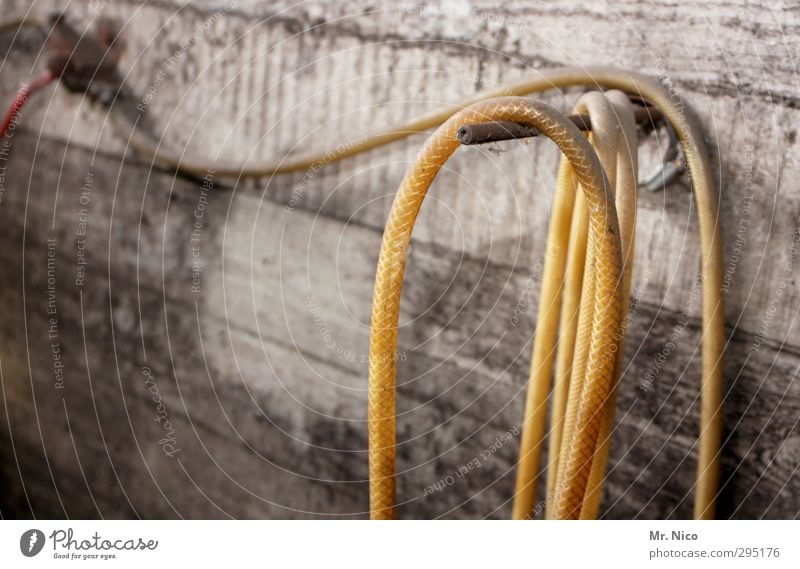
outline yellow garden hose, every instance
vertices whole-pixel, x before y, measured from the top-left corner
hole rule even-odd
[[[562,283],[553,275],[562,275],[567,265],[568,254],[580,254],[580,278],[582,278],[589,228],[588,210],[569,161],[562,158],[552,210],[536,327],[526,405],[526,415],[532,415],[523,423],[513,516],[517,520],[533,517],[538,470],[544,431],[544,415],[556,339],[556,333],[559,329],[559,308]],[[571,345],[565,339],[557,356],[562,357],[569,353],[570,365],[575,346],[573,333]],[[581,299],[581,284],[578,280],[577,287],[568,297],[575,302]],[[559,438],[553,438],[551,432],[551,449],[560,447]],[[566,403],[566,397],[554,404],[554,409]],[[580,218],[572,222],[573,212],[580,212]],[[568,243],[576,244],[575,249],[583,249],[574,253]],[[570,235],[573,226],[580,237]],[[550,468],[547,475],[555,475],[555,468]]]
[[[620,239],[622,250],[622,287],[623,311],[627,315],[628,302],[631,292],[631,280],[633,276],[633,257],[636,232],[636,195],[638,187],[638,155],[636,129],[631,102],[625,94],[620,91],[610,91],[607,95],[619,124],[617,131],[616,180],[616,188],[615,202],[619,219]],[[616,409],[616,394],[622,370],[624,342],[629,320],[626,315],[622,320],[619,332],[621,345],[614,371],[614,380],[603,416],[603,423],[597,445],[581,514],[582,519],[596,519],[600,505],[601,492],[609,453]]]
[[[588,213],[581,194],[577,192],[576,205],[558,216],[560,202],[577,191],[575,179],[567,162],[562,159],[561,168],[565,173],[560,172],[551,220],[549,244],[554,235],[562,235],[556,225],[569,223],[569,248],[561,253],[566,263],[566,271],[562,283],[561,313],[558,328],[559,332],[554,384],[552,399],[549,462],[547,470],[547,513],[550,518],[554,517],[554,501],[558,467],[562,442],[563,424],[567,409],[570,380],[575,350],[588,236]],[[514,505],[513,518],[520,519],[533,517],[542,436],[544,425],[538,420],[531,419],[530,424],[524,423],[523,428],[533,429],[532,433],[524,437],[526,442],[521,444],[520,461]],[[535,400],[533,387],[529,381],[529,397]],[[559,220],[564,215],[571,215],[571,220]],[[526,412],[534,404],[526,402]],[[531,372],[537,368],[532,361]],[[538,331],[534,343],[535,347],[538,340]],[[545,271],[551,271],[549,267],[545,266]]]
[[[656,80],[637,74],[630,74],[605,68],[586,70],[569,68],[548,72],[545,78],[517,84],[507,91],[529,92],[578,84],[597,84],[642,97],[662,112],[675,129],[683,145],[693,182],[700,226],[703,283],[703,373],[701,387],[701,412],[700,443],[694,517],[700,519],[713,518],[718,481],[722,386],[721,361],[724,339],[721,280],[722,256],[718,220],[717,194],[707,155],[696,120],[682,104],[677,104]],[[396,330],[392,331],[391,318],[395,314],[386,306],[399,304],[405,246],[387,242],[385,236],[374,301],[370,369],[370,410],[371,508],[374,517],[392,517],[394,502],[394,405]],[[613,386],[600,383],[604,397],[590,405],[585,397],[581,397],[582,411],[576,411],[577,440],[572,432],[569,439],[582,443],[578,449],[570,447],[558,459],[564,468],[556,470],[550,487],[554,489],[559,473],[564,481],[564,490],[557,493],[555,511],[558,517],[595,517],[599,499],[599,490],[607,458],[609,433],[613,424]],[[596,301],[594,295],[575,294],[575,286],[583,277],[581,256],[592,261],[596,256],[588,256],[578,248],[567,255],[563,250],[553,257],[548,251],[548,264],[567,262],[567,273],[564,315],[575,314],[577,305]],[[570,224],[570,243],[579,243],[586,224],[582,219],[582,193],[578,193],[574,207],[567,203],[554,204],[554,220],[558,217],[562,226],[566,223],[565,211],[574,210],[576,222]],[[595,373],[598,361],[583,358],[580,352],[591,344],[584,342],[576,345],[573,353],[565,349],[564,361],[557,362],[557,372],[563,379],[566,360],[572,355],[571,372],[590,379],[594,387],[598,383],[594,376],[575,369],[575,364],[591,363]],[[516,498],[515,517],[529,517],[533,484],[522,483],[523,495]],[[520,464],[520,477],[524,482],[538,467],[538,461],[530,460],[539,452],[522,450]],[[563,190],[576,183],[565,164],[560,177],[558,196],[568,196],[571,192]],[[389,303],[379,295],[389,294],[384,287],[392,284],[397,300]],[[556,327],[537,327],[537,334],[550,335]],[[396,199],[399,205],[410,178],[409,173]],[[624,114],[618,95],[614,95],[617,115]],[[397,223],[393,209],[385,234]],[[562,392],[556,404],[564,408],[567,399]],[[547,294],[543,283],[542,306],[547,307]],[[631,234],[625,256],[630,255],[633,239]],[[523,431],[537,428],[526,420]],[[418,189],[407,194],[421,200]],[[618,374],[619,362],[614,357],[614,373]],[[421,203],[414,204],[412,222]],[[583,315],[594,312],[581,306]],[[625,331],[618,328],[618,342]],[[384,342],[391,343],[391,351],[384,348]],[[393,272],[386,268],[385,261],[393,267]],[[606,315],[608,309],[600,309],[600,315]],[[546,307],[539,317],[549,314]],[[534,438],[541,445],[541,434]],[[410,226],[403,226],[408,233],[410,239]],[[633,179],[635,171],[625,174]],[[635,199],[627,202],[635,208]],[[483,121],[500,119],[483,117]],[[586,244],[590,251],[593,240]],[[534,364],[532,374],[538,373]]]
[[[17,31],[22,28],[26,28],[30,27],[37,28],[42,28],[44,24],[43,21],[33,17],[27,17],[25,18],[21,18],[0,23],[0,34],[4,34],[13,30]]]
[[[609,396],[615,364],[621,318],[621,286],[622,266],[618,224],[611,189],[596,154],[576,126],[561,114],[544,104],[517,97],[503,97],[474,104],[452,117],[434,132],[403,180],[392,207],[383,237],[376,278],[371,327],[369,373],[369,420],[370,496],[372,517],[382,519],[394,517],[395,499],[395,403],[397,332],[402,284],[407,252],[415,219],[430,185],[441,167],[460,144],[455,134],[462,125],[501,120],[529,123],[557,144],[570,164],[583,192],[590,219],[589,244],[595,253],[594,274],[595,311],[593,315],[586,370],[587,382],[575,422],[573,443],[567,451],[563,491],[560,495],[560,508],[566,517],[580,512],[602,423],[602,415],[595,412]]]
[[[585,347],[593,307],[590,289],[593,285],[592,270],[584,271],[586,252],[585,206],[569,212],[577,224],[570,233],[570,243],[565,242],[566,230],[559,232],[552,222],[548,244],[557,238],[560,247],[569,247],[563,257],[569,258],[566,279],[560,266],[553,270],[545,269],[543,288],[555,288],[556,296],[546,299],[543,294],[539,314],[545,311],[544,301],[552,302],[549,311],[559,308],[561,290],[565,291],[559,328],[558,359],[551,417],[546,512],[549,518],[557,517],[559,478],[567,457],[563,447],[569,445],[582,390],[585,386]],[[627,96],[617,90],[604,94],[593,92],[582,97],[575,109],[577,113],[588,113],[592,124],[591,140],[615,192],[615,202],[619,218],[621,244],[623,255],[623,300],[629,296],[632,263],[637,177],[636,129],[632,106]],[[545,344],[538,331],[542,324],[538,324],[532,366],[530,394],[538,394],[528,399],[514,507],[514,518],[528,518],[533,510],[546,399],[550,386],[551,357],[544,361],[537,355],[553,353],[557,344],[551,339]],[[582,518],[596,518],[608,452],[616,398],[616,387],[622,363],[622,349],[617,353],[611,392],[603,408],[595,411],[603,415],[601,432],[592,462],[587,491],[580,514]],[[620,344],[624,340],[625,322],[624,318],[619,333]],[[585,266],[590,267],[594,261],[591,255]]]
[[[563,268],[559,266],[556,271],[545,265],[540,313],[546,312],[551,315],[548,322],[538,322],[531,368],[531,375],[520,449],[520,462],[513,514],[515,518],[528,518],[534,502],[542,432],[544,427],[546,397],[549,393],[552,362],[556,342],[554,334],[541,335],[542,326],[550,326],[555,330],[558,325]],[[557,479],[558,472],[564,474],[569,459],[568,453],[560,451],[571,444],[578,413],[588,358],[589,343],[595,306],[594,287],[594,267],[596,259],[591,242],[587,242],[584,254],[586,267],[581,278],[578,324],[575,330],[574,349],[566,349],[567,357],[572,356],[571,373],[563,422],[561,439],[550,445],[552,478]],[[616,158],[617,124],[610,104],[600,92],[590,92],[583,96],[576,107],[578,113],[588,113],[593,124],[590,138],[612,187],[616,184]],[[568,251],[569,230],[560,230],[551,224],[549,241],[557,241],[559,250]],[[582,242],[586,240],[586,204],[578,200],[578,240]],[[562,492],[554,492],[548,501],[549,510],[558,511]],[[580,510],[556,515],[572,517],[578,514]],[[572,211],[564,217],[566,222],[570,222]],[[544,289],[554,291],[545,298]],[[602,418],[595,407],[591,412]],[[548,258],[548,264],[556,265]],[[564,489],[563,481],[558,487]],[[545,359],[541,354],[549,354]]]
[[[558,346],[559,365],[551,415],[551,440],[549,448],[547,516],[553,518],[561,498],[556,491],[559,472],[564,472],[568,459],[564,446],[569,448],[583,390],[593,316],[595,272],[583,269],[587,242],[587,209],[580,196],[577,208],[573,208],[574,183],[566,161],[562,161],[547,245],[547,259],[543,279],[531,367],[531,375],[522,434],[513,517],[520,520],[532,517],[545,419],[547,397],[549,393],[553,359],[556,352],[556,329],[558,329],[566,260],[570,259],[568,294],[564,302],[568,307],[562,316]],[[630,259],[635,209],[636,176],[627,175],[617,176],[618,162],[624,174],[631,174],[629,165],[636,156],[636,134],[632,106],[627,97],[617,90],[604,95],[594,91],[581,97],[575,110],[579,114],[588,113],[592,127],[590,138],[612,187],[616,186],[615,201],[619,216],[623,257]],[[599,447],[602,452],[608,452],[605,414],[615,401],[613,387],[604,407],[592,411],[600,415],[603,422]],[[591,463],[590,496],[595,499],[598,471],[602,477],[605,464],[594,451]],[[630,280],[630,263],[623,262],[622,299],[627,298],[626,282]],[[590,250],[586,265],[591,268],[596,260]],[[574,517],[578,512],[561,512],[560,517]],[[615,369],[619,369],[620,351],[615,354]],[[575,233],[571,234],[571,222],[575,214]],[[618,377],[618,371],[612,376],[612,387]],[[572,247],[577,247],[577,255],[570,255]],[[580,304],[579,320],[575,312]],[[564,481],[557,488],[564,488]]]
[[[638,158],[636,126],[631,103],[627,96],[619,91],[610,91],[607,95],[619,124],[617,131],[618,138],[616,160],[616,191],[615,200],[619,222],[623,269],[622,283],[623,309],[626,314],[631,288],[636,222],[636,197],[638,186]],[[581,515],[581,519],[593,519],[597,518],[601,497],[602,483],[605,477],[616,408],[616,394],[622,368],[624,342],[629,320],[624,316],[619,330],[621,347],[616,360],[611,393],[606,403],[602,425],[589,479]]]

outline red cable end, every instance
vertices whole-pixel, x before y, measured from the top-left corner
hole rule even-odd
[[[15,97],[10,107],[6,113],[0,126],[0,137],[6,137],[10,126],[17,121],[19,115],[24,105],[31,96],[57,79],[57,76],[47,69],[39,78],[30,83],[24,84],[19,88]]]

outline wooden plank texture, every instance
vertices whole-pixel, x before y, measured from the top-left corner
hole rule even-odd
[[[383,223],[395,189],[424,134],[314,172],[238,185],[234,193],[170,175],[128,154],[99,107],[57,89],[33,101],[15,137],[0,189],[2,341],[0,359],[7,426],[0,430],[4,516],[68,517],[364,517],[366,502],[366,362],[371,291]],[[150,117],[167,145],[193,155],[239,158],[283,155],[305,146],[320,149],[544,68],[565,64],[612,64],[669,79],[702,118],[722,185],[721,221],[726,239],[727,322],[725,483],[719,503],[722,516],[793,518],[800,512],[798,405],[800,203],[796,51],[800,14],[788,5],[761,9],[737,2],[679,2],[660,7],[632,0],[613,4],[550,3],[449,1],[420,4],[199,2],[72,1],[66,12],[80,26],[102,13],[123,21],[127,51],[122,63],[131,89],[147,98]],[[531,340],[557,156],[553,146],[537,141],[461,150],[440,176],[420,216],[410,257],[401,317],[399,450],[402,517],[508,517]],[[641,194],[634,282],[635,306],[603,515],[615,518],[690,517],[696,449],[700,328],[696,284],[699,255],[695,211],[684,181],[659,194]],[[29,70],[39,44],[28,35],[1,64],[3,101]],[[566,110],[579,93],[543,97]],[[644,150],[646,173],[658,153],[651,139]],[[9,0],[9,16],[26,12],[30,2]],[[61,3],[37,0],[32,10],[44,14]]]

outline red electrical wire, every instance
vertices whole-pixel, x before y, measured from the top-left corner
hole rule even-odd
[[[0,137],[4,137],[9,127],[17,118],[26,102],[31,96],[57,79],[56,75],[47,70],[37,79],[30,83],[24,84],[20,87],[10,107],[3,118],[2,126],[0,126]]]

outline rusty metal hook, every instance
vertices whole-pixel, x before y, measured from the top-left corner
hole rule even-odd
[[[668,144],[662,159],[661,167],[649,178],[645,181],[639,183],[639,187],[650,192],[654,192],[662,190],[675,181],[686,169],[682,148],[676,132],[671,124],[664,120],[662,123],[666,131],[668,139]]]

